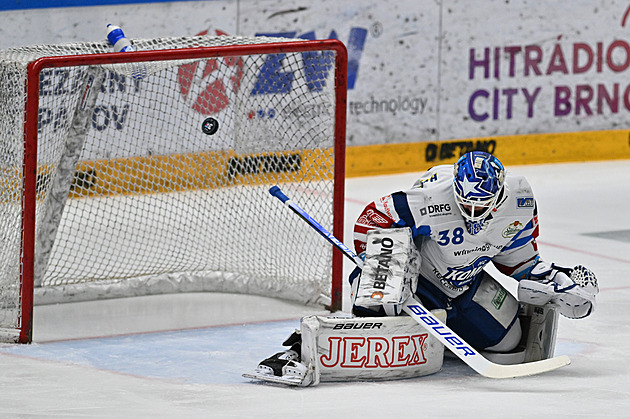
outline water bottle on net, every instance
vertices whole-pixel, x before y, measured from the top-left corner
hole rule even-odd
[[[115,52],[122,52],[135,51],[135,49],[131,43],[131,42],[125,35],[123,31],[120,27],[111,24],[107,24],[107,38],[111,45],[113,45]]]
[[[136,51],[130,40],[125,35],[123,31],[120,27],[111,24],[107,24],[107,39],[114,49],[114,52],[131,52]],[[145,78],[148,73],[147,68],[145,63],[131,63],[125,66],[129,69],[125,72],[134,79],[140,80]]]

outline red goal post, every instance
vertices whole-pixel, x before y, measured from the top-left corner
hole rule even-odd
[[[107,53],[106,45],[78,44],[42,51],[42,56],[28,62],[23,82],[14,68],[0,69],[0,77],[15,77],[0,88],[15,94],[15,84],[25,83],[24,113],[17,117],[9,110],[0,115],[5,144],[20,138],[20,128],[11,125],[23,117],[23,158],[1,163],[3,192],[0,225],[11,250],[11,238],[19,240],[19,256],[2,249],[4,262],[17,265],[0,272],[0,341],[31,342],[33,304],[177,292],[208,291],[243,292],[324,305],[334,311],[342,308],[342,254],[304,228],[266,193],[271,184],[281,184],[339,238],[343,238],[347,57],[344,45],[336,40],[311,41],[230,37],[190,37],[136,41],[137,52]],[[2,58],[25,62],[34,50],[14,48]],[[215,135],[204,134],[200,125],[209,116],[220,125]],[[18,232],[13,211],[20,206]],[[5,148],[20,149],[19,144],[10,144]]]

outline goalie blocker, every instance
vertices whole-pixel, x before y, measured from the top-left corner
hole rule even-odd
[[[388,315],[400,314],[400,305],[414,292],[417,286],[421,257],[415,245],[409,228],[397,228],[395,229],[375,229],[367,232],[367,244],[360,279],[353,281],[351,300],[354,305],[362,306],[368,308],[378,306],[382,306]]]

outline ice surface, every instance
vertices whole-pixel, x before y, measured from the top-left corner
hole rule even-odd
[[[581,418],[630,417],[630,365],[624,357],[630,340],[630,244],[628,240],[630,196],[630,161],[508,167],[528,177],[539,203],[540,251],[544,259],[566,265],[585,264],[598,275],[601,289],[596,313],[584,320],[560,319],[556,354],[568,354],[574,362],[569,366],[541,376],[496,381],[480,377],[459,361],[447,358],[440,373],[416,379],[385,382],[325,383],[313,388],[289,388],[253,382],[240,377],[260,360],[280,349],[280,342],[293,331],[302,315],[323,313],[321,309],[259,297],[224,294],[185,294],[35,307],[34,345],[0,345],[0,417],[32,416],[55,417],[235,417],[312,418],[345,417],[377,418],[402,416],[423,417],[517,418],[542,417]],[[418,174],[349,179],[346,188],[346,244],[351,244],[351,226],[365,204],[382,195],[411,186]],[[314,232],[313,240],[322,239]]]

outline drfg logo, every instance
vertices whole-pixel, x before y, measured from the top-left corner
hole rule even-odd
[[[450,204],[446,203],[447,204],[437,204],[428,206],[420,209],[420,215],[423,216],[429,214],[444,215],[444,213],[449,213],[451,212],[451,208]]]

